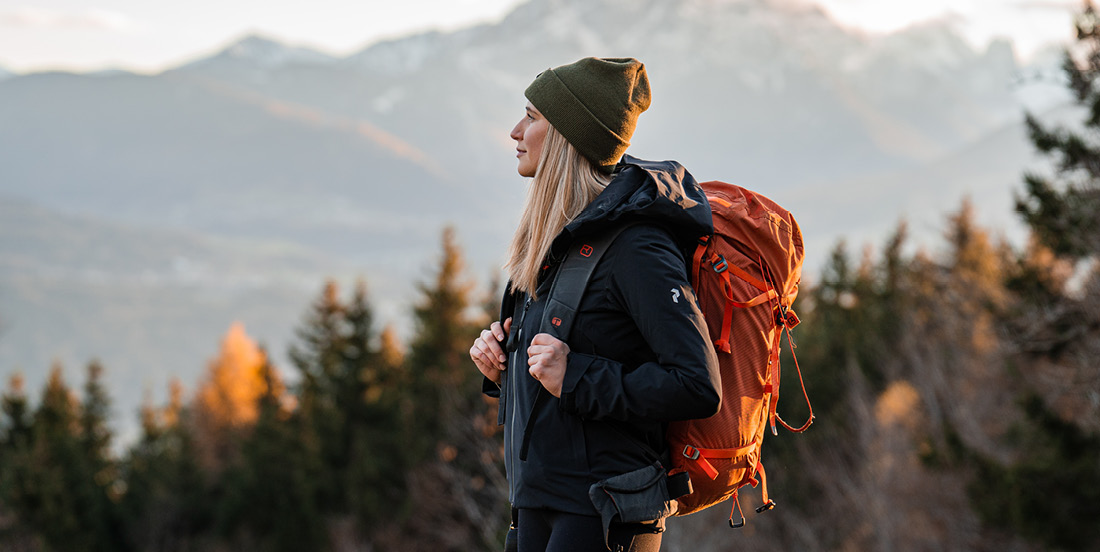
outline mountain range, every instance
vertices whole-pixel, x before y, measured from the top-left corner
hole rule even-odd
[[[902,217],[910,220],[915,242],[934,243],[943,217],[969,195],[983,220],[1016,236],[1010,201],[1023,169],[1036,164],[1021,126],[1024,109],[1048,109],[1064,101],[1055,84],[1015,85],[1023,68],[1005,39],[977,51],[945,24],[933,23],[872,37],[839,27],[818,8],[781,0],[528,0],[499,21],[450,32],[426,32],[374,44],[342,59],[259,36],[244,36],[211,55],[151,76],[124,72],[0,74],[0,349],[0,375],[23,371],[32,390],[55,359],[76,382],[80,365],[95,357],[104,362],[120,422],[130,422],[144,392],[160,398],[170,375],[193,384],[231,323],[237,319],[287,367],[283,354],[299,320],[325,279],[366,279],[380,317],[407,333],[415,281],[429,278],[444,226],[454,226],[466,251],[470,277],[482,283],[495,276],[525,193],[508,132],[524,108],[523,88],[541,70],[589,55],[637,57],[645,62],[652,82],[654,105],[642,116],[630,152],[642,158],[679,159],[699,180],[723,179],[759,190],[792,210],[801,223],[808,248],[806,280],[812,282],[833,244],[844,236],[853,244],[879,241]]]

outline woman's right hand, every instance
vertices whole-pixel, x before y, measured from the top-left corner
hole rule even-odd
[[[501,372],[505,370],[507,357],[502,345],[506,340],[511,326],[512,318],[507,318],[502,325],[499,321],[493,322],[488,329],[482,331],[480,336],[476,339],[470,350],[471,357],[481,373],[488,379],[499,385],[501,380]]]

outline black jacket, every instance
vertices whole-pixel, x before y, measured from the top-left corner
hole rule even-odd
[[[668,421],[711,416],[719,407],[721,390],[714,348],[690,285],[685,252],[693,251],[698,237],[712,233],[710,209],[702,190],[691,175],[676,162],[651,162],[627,157],[620,163],[609,186],[555,239],[534,301],[524,294],[505,292],[500,320],[512,317],[512,345],[500,389],[486,379],[486,393],[500,397],[499,420],[505,427],[505,457],[512,505],[521,508],[545,508],[578,514],[597,515],[587,493],[594,482],[643,467],[666,455],[665,430]],[[624,230],[595,268],[567,341],[570,349],[561,399],[551,396],[527,371],[527,348],[538,329],[549,288],[564,252],[574,241],[628,222],[642,222]]]

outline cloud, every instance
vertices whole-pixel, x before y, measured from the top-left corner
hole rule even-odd
[[[134,19],[122,13],[104,10],[69,11],[28,7],[20,7],[12,9],[0,10],[0,27],[5,27],[40,30],[93,30],[119,32],[127,32],[139,29],[141,25]]]

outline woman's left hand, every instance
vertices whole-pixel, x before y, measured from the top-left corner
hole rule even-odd
[[[528,355],[529,373],[548,391],[554,396],[560,398],[566,371],[567,357],[570,350],[566,343],[546,333],[541,333],[534,336],[527,351]]]

